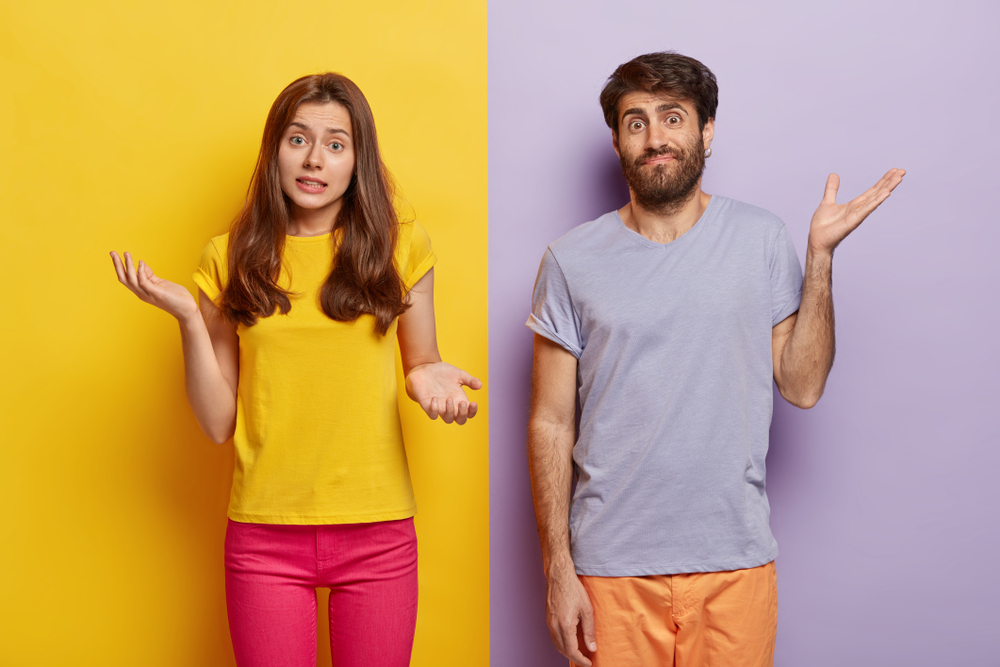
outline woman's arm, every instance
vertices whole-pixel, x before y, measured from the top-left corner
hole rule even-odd
[[[469,401],[464,391],[463,385],[477,391],[482,385],[481,381],[464,371],[441,361],[437,345],[433,298],[433,268],[414,285],[408,295],[410,306],[404,314],[399,317],[397,333],[408,397],[418,402],[432,420],[440,416],[447,423],[456,422],[461,425],[476,415],[478,404]]]
[[[175,317],[180,324],[185,370],[185,387],[189,403],[202,430],[210,439],[220,444],[231,438],[235,430],[236,414],[236,396],[239,368],[238,338],[235,325],[224,318],[218,308],[203,292],[199,291],[199,303],[195,302],[186,288],[156,276],[150,267],[141,262],[135,267],[130,253],[124,253],[124,262],[113,251],[111,255],[119,281],[143,301],[159,308]]]

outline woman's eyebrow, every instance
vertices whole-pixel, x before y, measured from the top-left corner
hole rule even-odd
[[[349,137],[349,133],[345,130],[340,128],[327,128],[326,131],[328,134],[332,134],[339,133]],[[297,127],[307,131],[311,128],[307,125],[298,121],[294,121],[289,124],[292,126]]]

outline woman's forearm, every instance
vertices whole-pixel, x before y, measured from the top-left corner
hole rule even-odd
[[[224,374],[203,314],[200,309],[189,317],[179,320],[180,324],[185,374],[185,388],[189,403],[202,431],[215,442],[220,444],[231,438],[235,430],[236,416],[236,382],[230,383]],[[220,341],[223,346],[228,344]]]

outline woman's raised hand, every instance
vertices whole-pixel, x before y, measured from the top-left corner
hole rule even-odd
[[[419,404],[431,419],[436,419],[440,416],[447,424],[454,422],[461,425],[475,416],[478,410],[477,403],[469,401],[464,391],[463,386],[476,391],[482,387],[481,381],[463,370],[444,362],[432,362],[413,367],[406,377],[406,391],[408,396]]]
[[[112,250],[111,256],[119,281],[143,301],[159,308],[172,315],[180,321],[184,321],[200,312],[197,303],[186,288],[156,276],[149,266],[140,261],[136,268],[130,253],[124,252],[124,261]]]

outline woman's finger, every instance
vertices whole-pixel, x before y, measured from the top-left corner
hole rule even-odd
[[[127,252],[124,254],[125,260],[125,265],[127,281],[127,285],[135,292],[137,296],[144,300],[149,298],[148,293],[140,286],[135,266],[131,254]]]
[[[136,272],[139,287],[146,295],[151,296],[151,288],[153,287],[149,278],[149,273],[151,273],[146,265],[140,259]]]
[[[459,425],[464,425],[467,420],[468,416],[468,411],[469,405],[467,401],[460,401],[457,407],[457,412],[455,421]]]
[[[470,388],[470,389],[477,390],[482,387],[482,381],[463,370],[461,373],[460,380],[461,384]]]
[[[124,266],[118,256],[113,250],[110,254],[119,282],[126,286],[127,284]]]
[[[469,405],[468,418],[471,419],[477,414],[478,410],[478,404],[475,402],[471,402]]]
[[[124,252],[124,264],[126,276],[129,285],[132,286],[138,285],[132,258],[129,252]]]
[[[426,411],[430,419],[433,420],[437,419],[438,415],[439,415],[437,397],[431,397],[428,407]]]

